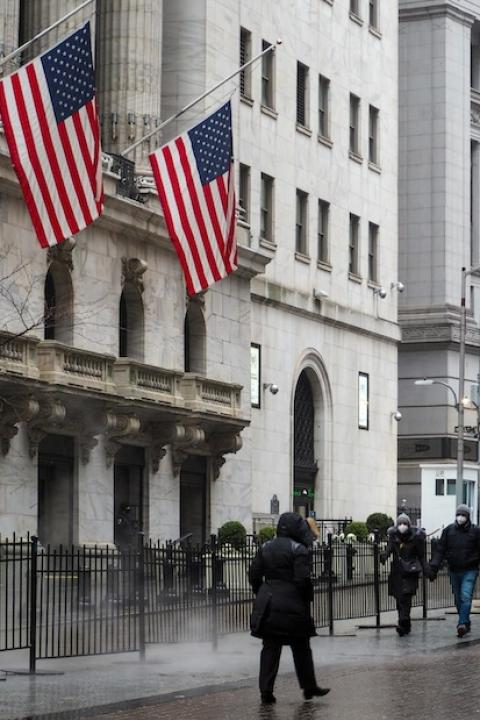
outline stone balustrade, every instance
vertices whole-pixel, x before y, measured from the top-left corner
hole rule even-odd
[[[120,358],[115,361],[113,372],[116,393],[139,401],[143,399],[166,403],[175,406],[183,406],[184,402],[180,392],[180,380],[182,373],[140,363],[128,358]]]
[[[114,357],[70,347],[56,341],[45,341],[40,343],[37,350],[38,366],[41,379],[51,383],[78,387],[89,390],[93,390],[111,393],[115,392],[113,380],[113,371]]]
[[[181,391],[185,400],[185,404],[189,409],[199,412],[212,412],[216,414],[223,414],[231,417],[235,417],[239,416],[241,408],[241,386],[236,384],[232,384],[206,378],[199,376],[186,373],[181,381]]]
[[[39,378],[39,371],[37,365],[36,349],[39,341],[35,338],[24,335],[16,335],[12,333],[0,332],[0,374],[16,375],[27,378]]]

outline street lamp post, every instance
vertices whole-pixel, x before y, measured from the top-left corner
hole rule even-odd
[[[460,316],[459,351],[459,380],[458,395],[459,399],[458,408],[457,454],[457,469],[456,498],[457,506],[463,502],[463,482],[464,460],[464,405],[463,400],[465,393],[465,361],[466,339],[466,284],[467,276],[480,273],[480,265],[468,269],[462,266],[461,291]]]

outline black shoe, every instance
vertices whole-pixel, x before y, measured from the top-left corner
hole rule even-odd
[[[324,696],[330,692],[330,688],[321,688],[317,686],[317,687],[308,690],[304,689],[304,696],[305,700],[309,700],[313,698],[314,697],[319,697]]]
[[[401,637],[405,635],[406,633],[405,629],[401,626],[399,625],[395,627],[397,634]]]
[[[468,631],[467,628],[467,626],[463,624],[461,624],[457,626],[457,635],[459,638],[463,638]]]
[[[466,624],[466,634],[470,633],[471,631],[471,624],[470,622]]]
[[[268,691],[264,692],[261,692],[261,700],[262,704],[272,704],[276,703],[276,699],[272,692]]]

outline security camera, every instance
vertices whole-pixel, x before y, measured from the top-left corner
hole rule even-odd
[[[279,391],[279,386],[273,383],[264,383],[263,387],[264,387],[265,390],[268,389],[272,395],[276,395]]]
[[[373,292],[378,295],[381,299],[385,299],[387,295],[387,292],[385,288],[383,287],[378,287],[380,288],[375,288]]]
[[[397,422],[400,422],[402,419],[402,413],[398,410],[392,413],[392,415],[393,419]]]
[[[314,288],[313,291],[313,297],[314,299],[319,301],[329,297],[329,293],[321,289]]]
[[[398,289],[396,290],[400,293],[403,293],[405,289],[405,285],[402,282],[398,281],[396,282],[392,282],[391,284],[391,288],[394,289]]]

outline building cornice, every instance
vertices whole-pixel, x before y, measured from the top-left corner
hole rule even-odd
[[[398,345],[401,339],[399,326],[395,323],[385,319],[373,317],[331,301],[324,301],[319,309],[310,309],[307,305],[311,298],[303,293],[271,284],[262,278],[254,281],[252,285],[251,300],[256,303],[269,306],[298,317],[302,317],[314,322],[348,331],[359,335],[371,337],[386,343]]]
[[[457,21],[469,27],[475,22],[475,16],[471,13],[462,8],[455,2],[450,2],[443,0],[431,0],[427,3],[423,0],[419,1],[412,0],[408,0],[401,5],[399,12],[399,18],[400,22],[408,22],[435,18],[436,17],[447,17]]]

